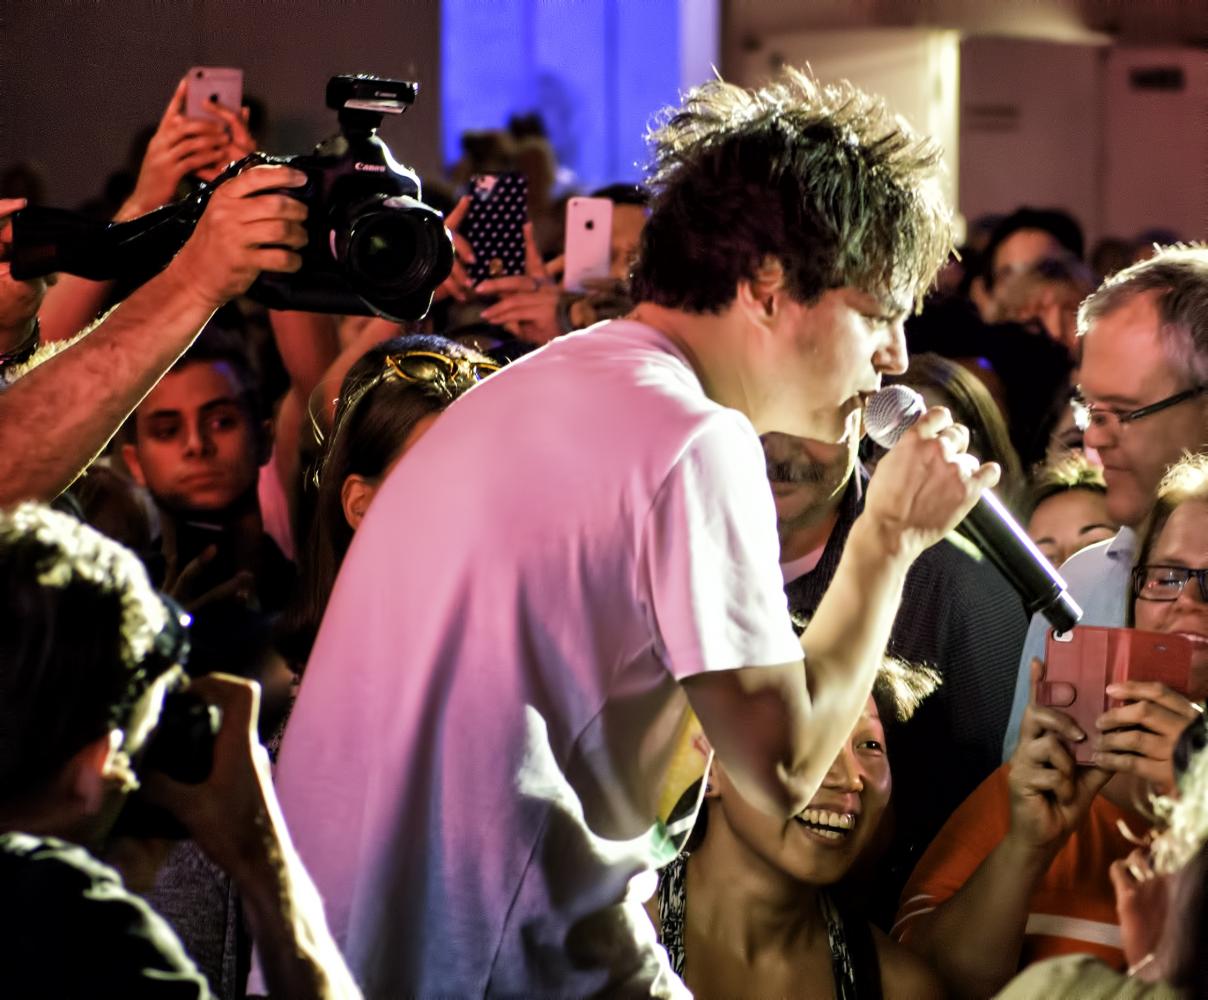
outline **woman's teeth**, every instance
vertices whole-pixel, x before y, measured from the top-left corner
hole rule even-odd
[[[825,810],[807,809],[795,817],[801,822],[808,826],[816,833],[829,839],[839,840],[854,828],[855,822],[855,816],[850,813],[837,813]]]

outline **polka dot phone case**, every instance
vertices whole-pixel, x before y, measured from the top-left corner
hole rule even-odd
[[[490,278],[525,274],[524,225],[527,221],[527,181],[521,173],[508,173],[476,175],[471,181],[470,192],[471,201],[460,231],[469,243],[476,259],[474,263],[467,266],[467,273],[474,283]]]

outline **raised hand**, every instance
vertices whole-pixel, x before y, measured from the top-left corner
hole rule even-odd
[[[1186,726],[1199,715],[1199,709],[1184,696],[1157,682],[1128,681],[1107,686],[1107,695],[1128,704],[1110,709],[1096,720],[1096,727],[1100,734],[1095,745],[1094,761],[1097,766],[1112,772],[1135,774],[1150,783],[1161,794],[1171,794],[1176,786],[1173,762],[1174,747]]]
[[[454,247],[454,260],[450,275],[437,289],[434,295],[434,302],[450,297],[459,302],[465,302],[473,292],[472,283],[463,265],[475,262],[475,256],[469,242],[459,233],[459,227],[467,212],[470,204],[470,196],[466,195],[461,198],[445,220],[445,226],[451,236]]]
[[[1031,699],[1023,718],[1018,746],[1010,761],[1008,781],[1011,795],[1011,827],[1008,836],[1027,848],[1055,853],[1085,816],[1093,799],[1112,776],[1110,772],[1098,768],[1078,766],[1065,744],[1080,742],[1087,737],[1068,715],[1058,710],[1037,704],[1037,687],[1043,674],[1042,662],[1034,658],[1031,665]]]
[[[168,268],[203,302],[215,308],[245,291],[262,271],[293,272],[302,265],[298,250],[308,241],[303,223],[308,211],[301,201],[271,189],[300,186],[306,182],[306,174],[289,167],[277,165],[259,165],[246,170],[215,188],[194,232]]]
[[[173,93],[144,155],[134,191],[115,217],[120,221],[150,212],[172,200],[182,179],[192,173],[216,167],[212,176],[228,164],[227,153],[231,140],[223,120],[191,118],[185,116],[186,82],[183,78]]]
[[[217,116],[225,128],[226,144],[216,161],[192,171],[203,181],[210,181],[225,169],[230,163],[241,159],[255,151],[256,144],[247,127],[249,109],[245,107],[236,111],[212,99],[207,105],[211,113]]]
[[[1116,898],[1116,908],[1120,926],[1122,948],[1127,966],[1138,966],[1156,952],[1164,929],[1168,896],[1168,876],[1156,875],[1146,850],[1137,847],[1127,858],[1114,861],[1108,870]]]
[[[953,421],[947,408],[934,407],[914,424],[880,462],[870,482],[864,514],[878,526],[886,551],[916,556],[954,528],[975,504],[984,489],[992,487],[998,480],[1001,471],[995,463],[980,464],[965,452],[969,438],[967,429]]]
[[[482,319],[504,327],[518,337],[531,343],[542,345],[558,336],[563,332],[556,316],[561,289],[551,278],[536,246],[531,223],[524,226],[526,271],[524,276],[509,276],[481,281],[475,289],[478,294],[499,296],[499,301],[483,310]]]

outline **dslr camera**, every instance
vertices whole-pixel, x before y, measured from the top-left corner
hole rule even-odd
[[[338,114],[340,131],[307,154],[279,157],[255,153],[237,162],[189,197],[125,223],[98,223],[69,211],[29,206],[13,216],[12,275],[20,281],[62,271],[95,280],[118,280],[129,286],[140,284],[164,268],[190,236],[216,186],[256,164],[284,164],[306,173],[308,180],[302,187],[277,190],[307,204],[308,244],[301,250],[302,268],[294,273],[263,272],[247,294],[269,308],[362,315],[376,314],[398,322],[422,318],[430,307],[433,293],[451,272],[454,249],[440,213],[422,201],[421,181],[412,169],[396,161],[376,132],[386,114],[401,115],[415,100],[419,87],[414,83],[360,75],[331,77],[326,90],[326,105]]]

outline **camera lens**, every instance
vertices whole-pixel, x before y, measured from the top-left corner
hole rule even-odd
[[[391,284],[402,276],[410,267],[418,254],[415,227],[411,220],[394,215],[376,214],[355,227],[349,249],[349,262],[353,270],[369,283],[378,286]]]
[[[441,240],[447,242],[440,218],[429,209],[415,205],[405,206],[396,203],[402,199],[389,199],[373,210],[363,212],[356,217],[350,227],[346,253],[346,262],[352,281],[367,288],[396,295],[405,295],[438,282],[432,280],[443,259]]]

